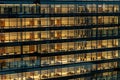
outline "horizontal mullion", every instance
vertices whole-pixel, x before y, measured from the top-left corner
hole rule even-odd
[[[61,52],[57,52],[51,53],[41,54],[41,57],[46,57],[55,56],[66,55],[75,54],[79,54],[88,53],[97,52],[110,51],[119,50],[120,48],[120,47],[114,47],[112,48],[105,48],[95,49],[81,50],[71,51]]]
[[[82,0],[76,1],[78,0],[74,1],[76,0],[71,1],[71,0],[70,1],[66,1],[62,0],[63,1],[59,0],[55,1],[56,0],[52,1],[50,1],[46,0],[48,1],[42,0],[41,3],[42,4],[94,4],[92,3],[97,4],[120,4],[120,1],[113,1],[115,0],[111,1],[97,1],[99,0],[93,1],[80,1]]]
[[[78,78],[86,77],[90,77],[100,73],[109,72],[118,71],[119,68],[112,68],[114,69],[110,69],[100,70],[92,71],[88,73],[75,75],[67,76],[55,78],[51,78],[45,79],[43,80],[66,80]]]
[[[110,27],[120,26],[120,24],[106,24],[94,25],[95,24],[88,25],[90,24],[84,26],[80,25],[76,26],[77,25],[71,26],[62,26],[56,27],[58,26],[54,27],[39,27],[39,26],[34,28],[34,27],[31,26],[30,28],[7,28],[9,29],[5,28],[1,28],[0,31],[0,32],[4,33],[9,32],[20,32],[33,31],[43,31],[56,30],[71,30],[82,29],[86,29],[97,28],[101,28],[105,27],[103,28],[107,27],[105,28]]]
[[[97,1],[99,0],[93,1],[84,1],[78,0],[80,1],[76,0],[65,0],[67,1],[63,0],[62,1],[60,0],[48,0],[50,1],[46,0],[40,0],[40,4],[89,4],[87,3],[91,4],[95,3],[96,4],[104,4],[102,3],[107,4],[120,4],[120,2],[118,1],[113,1],[115,0],[111,1]],[[36,4],[32,1],[34,0],[24,0],[26,1],[22,0],[8,0],[4,1],[6,0],[1,0],[0,3],[1,4],[21,4],[19,3],[26,4]]]
[[[64,39],[50,40],[36,41],[30,41],[16,42],[12,42],[0,43],[0,47],[10,46],[14,46],[27,45],[33,45],[44,44],[53,43],[57,43],[70,42],[84,41],[97,40],[101,40],[112,39],[116,39],[120,38],[120,36],[118,35],[116,36],[110,36],[102,37],[98,37],[84,38],[78,38],[68,39]]]
[[[9,74],[15,73],[26,72],[34,71],[43,70],[53,69],[62,68],[67,68],[65,67],[69,68],[67,67],[73,67],[74,64],[74,67],[83,65],[84,64],[89,64],[87,63],[92,64],[99,64],[96,62],[102,63],[111,62],[115,62],[120,60],[119,57],[118,59],[104,60],[100,62],[101,61],[95,61],[94,63],[88,62],[84,62],[80,64],[80,63],[64,64],[62,65],[49,66],[45,67],[36,66],[38,67],[30,67],[26,68],[28,67],[24,68],[21,68],[8,70],[4,70],[0,71],[0,75],[6,74],[10,73]],[[97,69],[96,71],[98,71]],[[93,61],[92,60],[92,62],[93,62]],[[100,69],[100,71],[101,71],[101,70]]]
[[[63,67],[61,68],[72,67],[80,66],[89,64],[93,65],[91,64],[98,64],[110,62],[115,62],[120,61],[120,58],[115,58],[117,59],[109,59],[103,60],[89,61],[81,62],[68,64],[56,65],[49,66],[45,66],[41,67],[41,70],[54,69],[59,68]],[[73,66],[73,65],[74,65],[75,66]]]
[[[12,55],[8,55],[0,56],[0,59],[4,59],[17,58],[31,57],[35,56],[40,57],[47,57],[54,56],[65,55],[75,54],[79,54],[88,53],[88,54],[93,52],[97,52],[110,51],[119,50],[120,48],[120,47],[115,47],[111,48],[107,48],[93,49],[83,50],[69,51],[61,52],[47,53],[42,54],[40,53],[34,52],[34,53],[20,54]],[[68,54],[68,53],[69,53],[70,54]]]
[[[116,13],[63,13],[49,14],[45,13],[47,14],[0,14],[0,18],[17,18],[15,17],[20,18],[36,18],[49,17],[69,17],[82,16],[119,16],[120,14],[120,13],[116,12],[118,13],[114,12]]]
[[[40,56],[40,54],[35,52],[35,53],[22,54],[10,55],[6,55],[0,56],[0,58],[1,60],[6,59],[21,58],[27,57]]]

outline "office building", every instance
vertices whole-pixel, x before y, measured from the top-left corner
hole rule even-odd
[[[119,49],[120,41],[119,43],[120,33],[119,29],[120,25],[120,0],[0,0],[0,80],[119,80],[119,57],[120,53]]]

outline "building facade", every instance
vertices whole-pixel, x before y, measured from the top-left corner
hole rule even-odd
[[[120,25],[120,0],[0,0],[0,80],[119,80],[119,58],[120,54],[119,49],[120,41],[119,43],[120,33],[119,29]]]

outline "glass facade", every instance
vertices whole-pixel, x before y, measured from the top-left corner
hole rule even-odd
[[[120,50],[120,31],[119,27],[120,21],[120,4],[119,0],[61,0],[40,0],[40,4],[34,3],[30,0],[23,1],[22,5],[19,0],[18,1],[12,0],[14,2],[12,3],[8,0],[4,0],[5,4],[0,3],[0,80],[58,80],[119,80],[120,74],[118,70],[120,66],[119,59],[120,53],[119,48]]]

